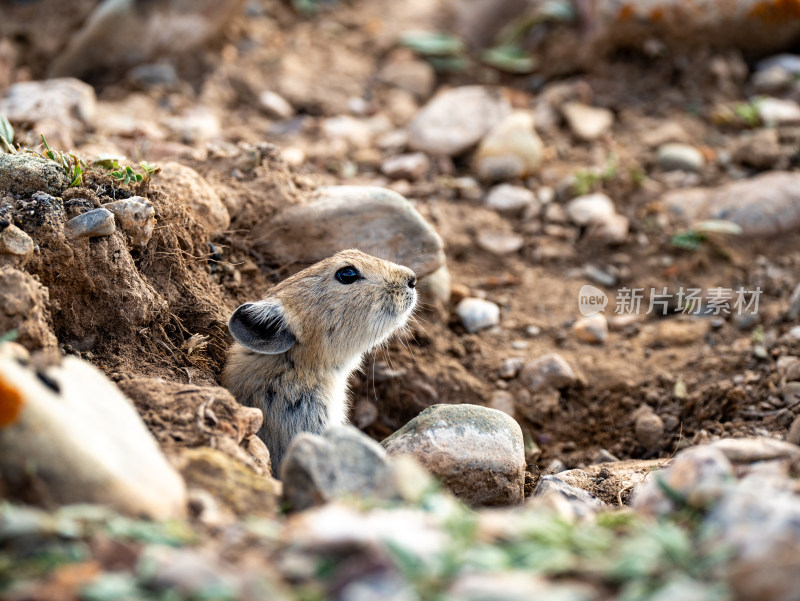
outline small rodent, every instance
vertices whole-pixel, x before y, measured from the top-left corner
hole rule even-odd
[[[259,435],[270,451],[273,473],[277,475],[289,443],[300,432],[323,433],[329,426],[347,423],[348,416],[347,382],[349,376],[360,364],[363,354],[384,341],[407,321],[417,302],[416,276],[410,269],[356,250],[344,250],[286,279],[270,290],[263,300],[239,306],[229,319],[229,330],[236,341],[230,350],[222,381],[240,403],[262,409],[264,422]]]

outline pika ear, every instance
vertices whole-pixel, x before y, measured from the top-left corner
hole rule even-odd
[[[271,299],[252,303],[247,303],[238,307],[229,319],[228,328],[234,339],[247,349],[257,353],[266,354],[279,354],[287,351],[295,344],[296,338],[288,326],[282,303],[277,299]]]

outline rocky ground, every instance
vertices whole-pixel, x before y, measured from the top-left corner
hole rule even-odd
[[[698,44],[687,57],[667,43],[599,53],[592,64],[554,63],[534,74],[509,59],[481,62],[452,37],[412,34],[450,28],[448,3],[363,1],[349,3],[199,2],[203,22],[226,26],[197,45],[175,34],[172,57],[159,43],[160,3],[137,12],[127,38],[102,25],[91,35],[80,29],[96,2],[75,2],[68,15],[50,1],[8,3],[0,32],[0,133],[11,142],[0,157],[0,415],[0,596],[12,599],[525,599],[792,599],[798,596],[800,412],[800,145],[800,60],[794,55],[746,55],[729,45]],[[421,306],[409,330],[368,357],[352,384],[352,427],[300,440],[276,475],[257,436],[261,413],[240,406],[218,383],[230,339],[225,325],[232,310],[308,264],[351,245],[410,266],[420,275]],[[104,64],[81,48],[106,48]],[[606,294],[605,313],[589,314]]]

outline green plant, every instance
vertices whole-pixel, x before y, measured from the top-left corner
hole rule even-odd
[[[733,112],[743,123],[749,127],[754,128],[759,126],[761,122],[759,107],[761,101],[761,97],[756,97],[747,102],[738,103],[733,106]]]
[[[70,180],[69,187],[80,186],[83,182],[83,177],[88,167],[84,161],[73,154],[54,150],[50,147],[44,135],[40,134],[43,143],[45,147],[44,153],[39,154],[59,164],[63,168],[64,172]]]
[[[705,243],[715,241],[717,235],[738,235],[742,233],[742,228],[733,222],[722,220],[707,220],[696,224],[691,228],[679,232],[673,236],[670,241],[673,246],[686,250],[696,251]]]
[[[13,127],[4,115],[0,115],[0,143],[0,153],[6,153],[16,154],[17,150],[13,146],[13,141],[15,133]]]
[[[618,173],[618,161],[616,156],[610,154],[606,167],[600,170],[596,169],[587,169],[577,171],[573,176],[572,188],[576,195],[581,196],[589,193],[593,191],[597,185],[614,179]]]
[[[127,185],[131,183],[149,183],[154,175],[160,171],[160,168],[153,164],[142,161],[139,165],[143,173],[138,173],[130,166],[120,167],[118,161],[114,160],[113,166],[114,170],[110,172],[110,176],[118,180],[123,185]]]

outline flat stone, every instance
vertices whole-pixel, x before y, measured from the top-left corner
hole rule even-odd
[[[155,209],[150,201],[142,197],[136,196],[103,204],[101,208],[106,209],[113,213],[122,230],[127,234],[132,244],[139,247],[146,246],[152,235],[155,227]]]
[[[659,146],[658,153],[658,164],[660,168],[666,171],[675,170],[681,170],[694,172],[698,173],[702,172],[706,164],[705,159],[701,152],[694,147],[686,144],[670,143]]]
[[[525,364],[520,373],[520,378],[531,394],[547,389],[563,389],[578,382],[578,378],[568,363],[559,354],[548,354]]]
[[[26,258],[32,254],[34,249],[34,243],[30,236],[11,223],[0,231],[0,254],[8,254]]]
[[[344,186],[333,186],[319,188],[308,203],[290,207],[271,220],[254,227],[253,238],[259,250],[282,263],[312,263],[328,257],[343,249],[356,248],[366,253],[404,265],[414,270],[418,278],[432,273],[442,266],[445,260],[442,240],[408,200],[391,190],[376,187]]]
[[[736,181],[714,188],[694,188],[671,191],[662,196],[662,203],[677,217],[688,224],[705,220],[728,220],[742,227],[742,235],[756,237],[771,237],[779,234],[793,232],[800,228],[800,173],[774,171],[743,180]]]
[[[585,141],[592,141],[598,139],[610,130],[614,120],[613,113],[607,109],[589,106],[578,102],[568,102],[562,108],[562,112],[572,133],[579,139]]]
[[[102,373],[88,363],[72,357],[64,357],[60,366],[51,366],[39,371],[4,357],[0,354],[0,451],[0,475],[6,484],[6,491],[22,490],[30,477],[26,466],[35,466],[43,502],[108,504],[118,511],[138,516],[143,515],[159,520],[182,517],[186,509],[186,493],[183,480],[167,461],[131,403]]]
[[[151,184],[173,198],[178,198],[186,202],[200,223],[215,235],[222,233],[230,227],[230,214],[214,189],[197,171],[185,165],[174,162],[167,162],[159,165],[161,171]]]
[[[561,474],[555,475],[543,475],[539,480],[533,494],[536,497],[542,497],[550,495],[556,495],[561,497],[573,506],[574,512],[578,517],[587,517],[592,515],[605,508],[606,504],[588,491],[584,489],[573,486],[569,484],[562,479],[562,474],[570,472],[562,472]]]
[[[72,238],[108,236],[114,233],[116,227],[114,214],[106,208],[97,208],[81,214],[69,220],[65,225],[65,232],[68,237]]]
[[[493,187],[489,192],[486,199],[486,206],[500,213],[512,215],[524,212],[531,207],[539,207],[540,203],[535,194],[527,188],[504,183]]]
[[[380,170],[388,177],[394,179],[400,179],[419,180],[424,178],[430,170],[430,159],[423,153],[418,152],[416,153],[405,154],[392,157],[383,162]]]
[[[515,111],[492,128],[481,141],[475,155],[474,162],[479,177],[484,180],[498,181],[528,177],[537,171],[542,161],[544,149],[544,145],[534,129],[533,117],[529,112]]]
[[[473,333],[499,324],[499,307],[494,303],[483,299],[473,298],[466,298],[458,303],[456,310],[458,315],[464,327],[468,332]]]
[[[284,485],[284,498],[293,510],[304,510],[336,499],[349,497],[389,499],[397,494],[394,487],[392,471],[386,452],[382,446],[352,426],[336,426],[327,430],[323,436],[302,432],[293,440],[281,465],[281,479]]]
[[[456,156],[468,150],[477,144],[489,130],[511,113],[511,107],[499,90],[478,86],[463,86],[440,92],[420,110],[409,125],[409,145],[412,149],[436,155]]]
[[[477,238],[477,243],[480,248],[498,256],[507,255],[519,251],[524,245],[524,238],[520,235],[508,232],[490,231],[483,230],[478,233]]]
[[[606,195],[602,193],[595,193],[574,198],[566,204],[566,210],[569,217],[576,225],[586,225],[593,224],[605,221],[616,215],[616,209],[612,200]]]
[[[36,156],[21,153],[17,154],[0,154],[0,189],[16,196],[30,196],[40,191],[57,197],[68,187],[70,182],[62,167],[54,161]]]
[[[763,98],[758,101],[756,105],[757,110],[762,122],[769,126],[791,125],[800,123],[800,104],[794,101],[775,98]]]
[[[525,459],[522,432],[516,421],[501,411],[473,405],[435,405],[430,407],[382,442],[390,456],[411,454],[460,499],[473,506],[500,505],[512,505],[522,502],[524,494]]]
[[[784,441],[768,438],[749,438],[733,439],[729,438],[712,442],[707,446],[723,453],[732,463],[752,463],[777,459],[796,459],[800,457],[800,446]]]

